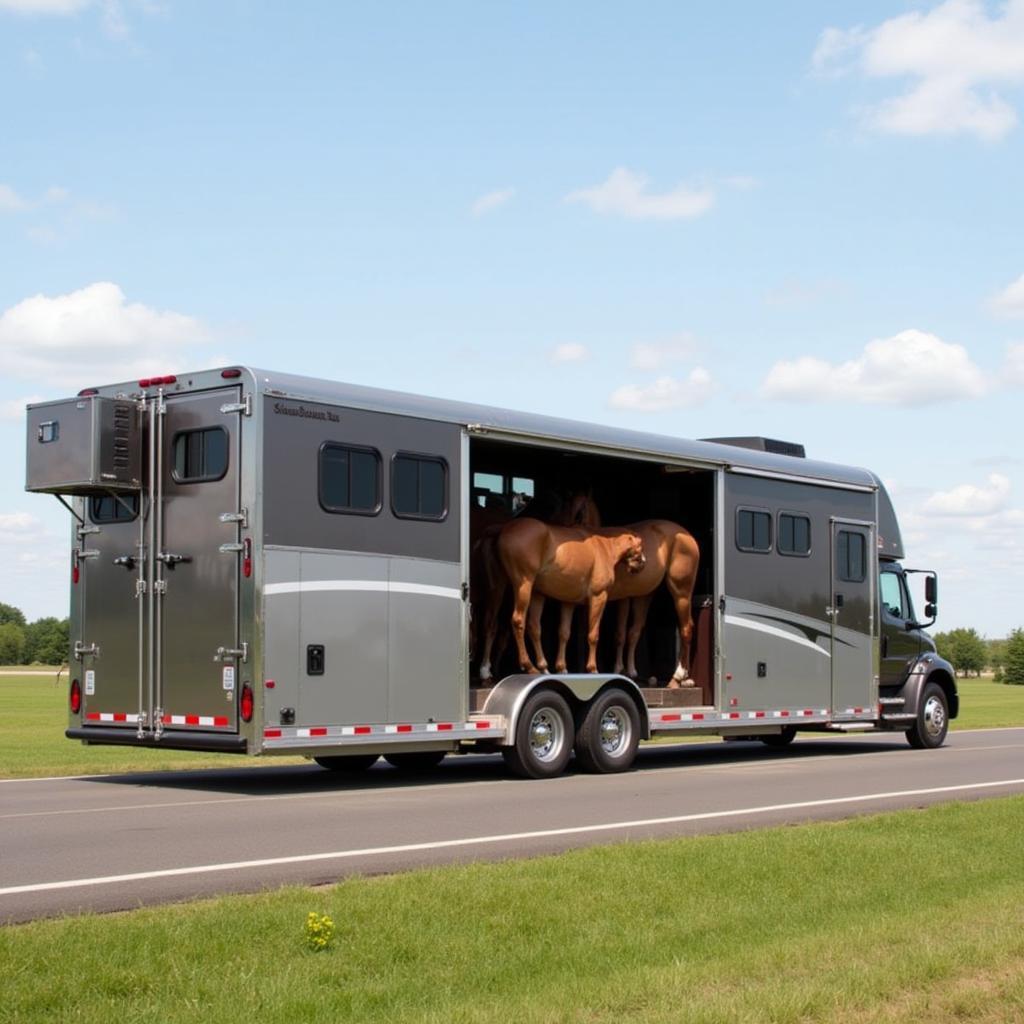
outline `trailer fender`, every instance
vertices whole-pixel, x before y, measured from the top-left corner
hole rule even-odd
[[[488,716],[503,716],[507,724],[504,738],[499,742],[503,746],[514,745],[519,714],[528,697],[540,687],[547,687],[560,693],[568,701],[575,714],[585,707],[600,693],[612,686],[621,688],[632,697],[636,704],[640,719],[642,739],[650,738],[648,709],[640,688],[630,678],[616,674],[516,674],[505,677],[494,686],[487,698],[481,713]]]
[[[921,695],[927,683],[935,683],[941,687],[947,699],[950,719],[957,718],[959,709],[959,699],[955,679],[955,672],[952,665],[934,653],[930,652],[920,656],[912,667],[901,692],[905,700],[902,710],[906,713],[917,714],[919,708]]]

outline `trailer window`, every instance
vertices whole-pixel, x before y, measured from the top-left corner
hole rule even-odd
[[[319,503],[325,511],[333,513],[365,515],[376,515],[381,509],[381,456],[375,449],[357,447],[328,442],[321,446],[319,461]]]
[[[771,550],[772,540],[772,516],[767,510],[739,509],[737,513],[736,542],[737,546],[740,550],[757,552],[767,552]]]
[[[404,454],[397,454],[393,460],[391,497],[393,513],[398,517],[441,521],[447,517],[447,464],[439,457]]]
[[[133,521],[137,518],[139,509],[139,494],[116,496],[92,496],[89,501],[89,515],[92,522],[98,524]]]
[[[866,550],[864,536],[858,533],[842,530],[838,532],[836,557],[837,565],[837,577],[841,580],[849,582],[862,582],[866,576]]]
[[[175,435],[172,446],[173,460],[173,478],[180,483],[191,483],[220,480],[226,475],[228,464],[228,433],[222,426],[181,432]]]
[[[810,552],[810,519],[806,516],[787,513],[779,513],[778,540],[777,547],[780,554],[790,556],[807,556]]]

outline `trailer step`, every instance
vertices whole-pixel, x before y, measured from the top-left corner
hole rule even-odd
[[[869,731],[875,729],[875,724],[866,722],[832,722],[827,724],[826,729],[833,731],[846,732]]]
[[[906,701],[904,697],[880,697],[877,702],[883,706],[904,706]]]
[[[903,712],[901,713],[887,713],[882,716],[882,721],[913,720],[917,717],[916,714],[908,712]]]

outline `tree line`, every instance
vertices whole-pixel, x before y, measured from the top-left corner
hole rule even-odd
[[[45,617],[28,623],[24,613],[16,607],[0,602],[0,665],[18,665],[33,664],[60,665],[67,661],[69,642],[69,620]]]
[[[1024,686],[1024,628],[1016,628],[1004,640],[989,640],[981,637],[974,628],[958,628],[949,631],[936,633],[934,637],[939,655],[952,664],[957,674],[962,676],[979,675],[986,669],[991,670],[995,681]]]

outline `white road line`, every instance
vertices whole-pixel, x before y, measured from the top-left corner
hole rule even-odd
[[[367,848],[193,866],[117,875],[30,884],[0,888],[0,896],[67,889],[209,873],[243,870],[265,867],[486,845],[514,841],[549,838],[727,818],[899,798],[976,791],[1024,784],[1023,778],[922,789],[884,792],[845,797],[655,818],[535,831],[483,836],[383,847]]]

